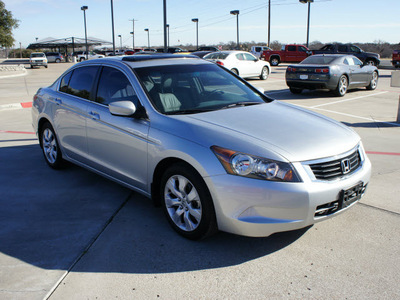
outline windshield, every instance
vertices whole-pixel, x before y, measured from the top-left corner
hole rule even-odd
[[[46,55],[43,53],[33,53],[32,52],[31,57],[43,57]]]
[[[325,65],[329,64],[339,57],[327,56],[309,56],[300,63],[301,64],[310,64]]]
[[[187,64],[183,65],[177,65],[161,66],[138,68],[135,70],[143,86],[148,93],[151,101],[158,111],[167,114],[177,114],[196,113],[240,106],[253,105],[263,103],[269,100],[257,91],[252,89],[245,83],[237,79],[235,76],[216,65],[212,64],[192,65]]]

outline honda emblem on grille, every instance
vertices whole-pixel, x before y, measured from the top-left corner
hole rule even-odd
[[[346,174],[350,172],[351,171],[351,167],[350,160],[348,159],[343,159],[341,162],[341,166],[342,174]]]

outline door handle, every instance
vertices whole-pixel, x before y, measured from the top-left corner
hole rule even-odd
[[[54,101],[55,101],[57,105],[61,105],[62,104],[62,100],[58,98],[55,98]]]
[[[90,113],[89,111],[89,114],[93,120],[98,120],[100,119],[100,115],[96,112],[91,111]]]

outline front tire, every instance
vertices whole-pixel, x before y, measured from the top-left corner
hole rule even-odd
[[[375,90],[377,86],[378,80],[378,74],[375,70],[372,75],[372,78],[369,84],[366,88],[368,89],[366,90]]]
[[[211,196],[205,183],[201,176],[191,167],[183,163],[178,163],[168,168],[163,175],[161,180],[160,193],[163,209],[169,222],[173,229],[186,238],[193,240],[198,240],[214,234],[217,230],[216,220],[214,208]]]
[[[239,75],[239,73],[237,69],[234,68],[230,70],[231,72],[237,75]]]
[[[64,162],[57,138],[53,128],[49,123],[45,123],[42,128],[40,134],[41,143],[42,149],[46,163],[53,169],[58,169],[62,167]]]
[[[262,80],[266,80],[269,76],[269,71],[268,67],[264,66],[262,69],[260,76],[261,81]]]
[[[335,95],[341,97],[342,97],[346,94],[348,87],[348,80],[346,75],[342,75],[339,79],[338,85],[334,91]]]

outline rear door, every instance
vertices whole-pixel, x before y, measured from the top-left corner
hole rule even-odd
[[[66,74],[61,81],[58,92],[53,99],[56,105],[54,112],[53,121],[55,129],[64,152],[68,157],[81,162],[86,163],[87,155],[86,124],[86,112],[89,101],[93,94],[93,85],[99,66],[83,66],[75,69]]]

